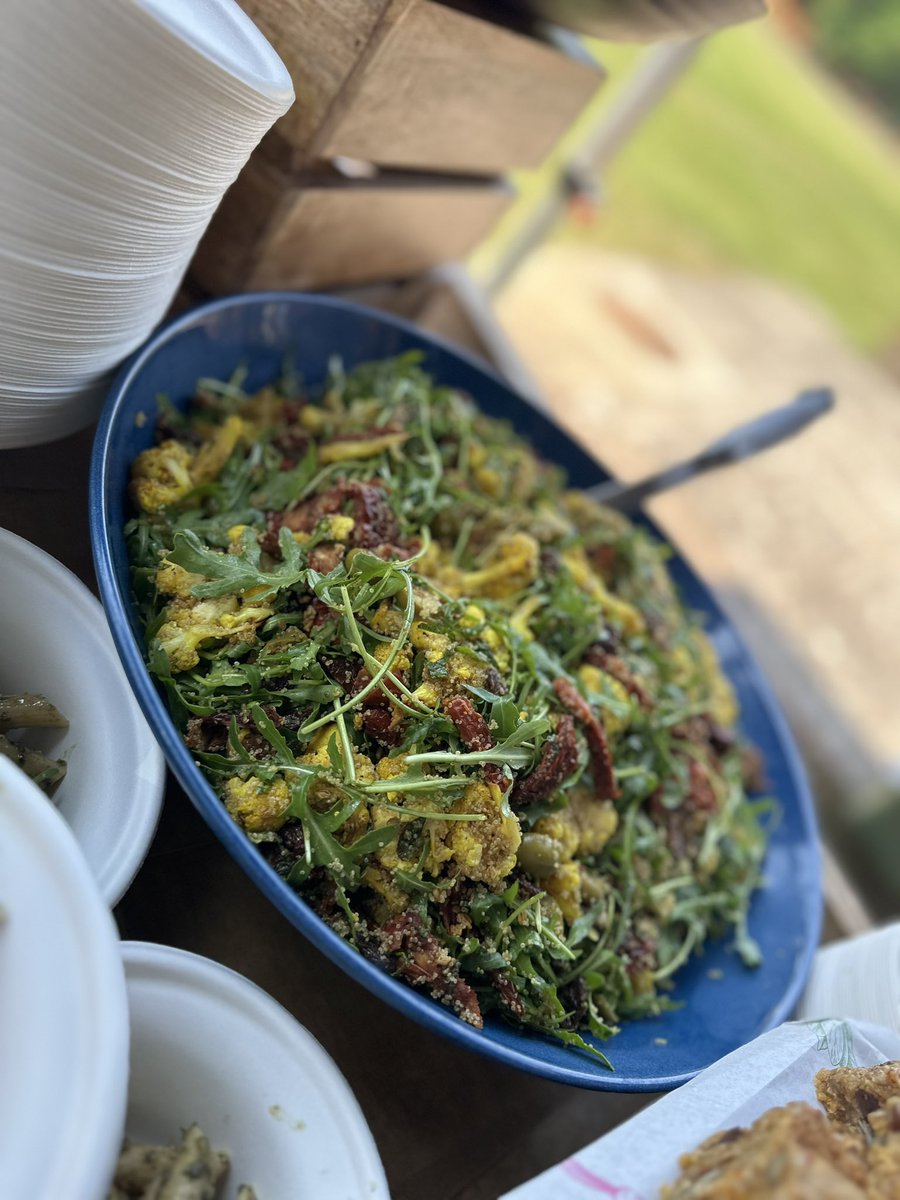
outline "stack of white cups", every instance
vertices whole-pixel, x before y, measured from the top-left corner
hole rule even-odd
[[[279,57],[233,0],[10,0],[4,10],[0,60],[0,447],[27,445],[64,436],[94,419],[108,372],[143,341],[165,313],[214,209],[262,136],[293,101],[291,80]]]

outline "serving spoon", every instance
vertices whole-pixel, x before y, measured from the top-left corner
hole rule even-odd
[[[588,489],[587,494],[596,501],[623,512],[632,511],[649,497],[682,484],[709,471],[746,459],[795,435],[834,407],[835,399],[832,389],[825,387],[803,390],[792,401],[762,414],[736,427],[696,454],[633,483],[609,480]]]

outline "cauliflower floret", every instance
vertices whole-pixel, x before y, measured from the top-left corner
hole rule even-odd
[[[510,618],[510,624],[522,637],[529,641],[533,640],[530,628],[530,621],[535,614],[546,602],[544,597],[537,595],[533,595],[528,597],[515,609]]]
[[[304,765],[324,768],[328,771],[333,770],[328,750],[332,737],[337,735],[337,727],[335,723],[329,723],[317,731],[308,750],[297,758],[297,762]],[[310,802],[315,809],[323,811],[331,806],[345,794],[339,785],[324,778],[313,781],[310,790]],[[354,751],[353,756],[357,780],[363,783],[372,782],[375,778],[375,767],[369,757]]]
[[[564,810],[541,818],[534,825],[533,832],[549,837],[559,845],[559,857],[561,861],[567,861],[572,859],[578,850],[579,838],[578,831],[568,812]]]
[[[175,440],[168,440],[141,453],[136,460],[132,472],[131,491],[136,502],[144,511],[151,512],[175,503],[186,495],[192,488],[215,478],[241,438],[247,435],[249,427],[240,417],[230,416],[195,453],[190,448]]]
[[[231,526],[227,531],[227,535],[229,539],[228,553],[234,555],[240,554],[244,548],[242,538],[245,531],[251,527],[246,524],[241,523]]]
[[[331,762],[328,752],[328,747],[332,736],[337,734],[337,726],[332,722],[320,728],[312,739],[306,752],[298,757],[298,762],[305,765],[314,766],[320,766],[327,769],[331,769]]]
[[[247,436],[250,427],[239,417],[232,414],[225,421],[200,448],[197,453],[191,471],[193,485],[209,482],[215,479],[241,439]]]
[[[406,648],[402,646],[393,661],[391,672],[395,674],[400,671],[407,671],[411,666],[411,656]],[[379,642],[372,652],[373,658],[380,664],[385,663],[393,651],[393,644],[388,642]]]
[[[577,670],[578,677],[588,691],[600,696],[610,696],[627,708],[623,716],[602,705],[598,705],[599,715],[607,735],[615,735],[628,727],[631,719],[630,715],[632,704],[631,697],[626,687],[610,674],[591,664],[584,664]]]
[[[462,595],[464,572],[452,562],[450,551],[446,550],[437,540],[433,540],[417,561],[416,569],[444,592],[454,598]]]
[[[433,632],[423,628],[421,623],[417,620],[412,623],[410,634],[410,640],[415,649],[424,651],[428,661],[436,661],[444,656],[451,646],[450,638],[444,634]]]
[[[739,714],[739,708],[733,687],[723,672],[714,648],[707,635],[701,630],[694,630],[694,636],[699,646],[699,654],[702,667],[709,688],[710,714],[717,723],[727,728],[735,723]]]
[[[451,652],[453,643],[447,635],[430,631],[421,627],[420,621],[414,621],[410,633],[410,640],[414,648],[424,652],[426,663],[434,663],[446,658],[447,673],[439,679],[429,679],[426,665],[426,679],[415,694],[417,698],[433,707],[438,703],[442,694],[449,691],[457,691],[465,684],[482,685],[487,669],[487,664],[478,662],[467,654]]]
[[[453,653],[448,662],[448,679],[456,691],[467,685],[482,686],[485,681],[488,669],[488,664],[480,662],[466,654]]]
[[[690,631],[689,640],[673,647],[669,657],[669,668],[676,683],[684,689],[690,699],[706,704],[713,719],[726,728],[734,724],[738,715],[738,704],[730,683],[723,673],[717,660],[715,650],[703,630],[695,629]]]
[[[569,791],[567,808],[539,819],[533,827],[533,832],[549,837],[558,845],[558,856],[560,863],[564,864],[576,857],[585,857],[598,853],[615,832],[618,824],[618,813],[611,802],[600,802],[587,790],[577,788]]]
[[[505,490],[507,482],[506,476],[496,468],[485,465],[477,467],[473,470],[473,477],[479,489],[484,493],[492,498],[499,498]]]
[[[225,806],[235,822],[249,832],[256,833],[275,831],[283,824],[290,801],[290,793],[287,783],[279,776],[267,784],[254,776],[244,780],[231,776],[225,785]]]
[[[414,814],[406,815],[376,803],[372,805],[371,814],[373,828],[379,829],[389,825],[399,825],[398,837],[374,853],[374,858],[389,872],[398,869],[409,871],[415,870],[419,857],[419,849],[410,857],[404,858],[399,855],[399,838],[403,828],[411,822],[419,819]]]
[[[235,644],[240,641],[252,642],[255,638],[257,625],[273,613],[270,605],[240,604],[237,598],[232,596],[196,600],[183,598],[179,595],[168,604],[165,611],[166,619],[156,637],[168,656],[172,672],[178,672],[190,669],[199,662],[198,648],[207,640],[224,640]]]
[[[383,600],[370,620],[371,627],[377,632],[386,636],[397,637],[403,625],[403,615],[399,609],[395,607],[391,600]]]
[[[453,821],[447,840],[452,857],[457,864],[460,876],[494,885],[500,883],[514,868],[521,839],[521,831],[518,820],[510,810],[503,794],[497,786],[478,781],[468,785],[462,797],[454,803],[452,811],[459,813],[482,814],[487,818],[482,821]]]
[[[611,801],[598,801],[591,792],[577,788],[569,794],[569,813],[578,833],[577,857],[587,857],[599,853],[613,835],[618,827],[618,812]]]
[[[431,709],[435,709],[439,707],[442,697],[442,689],[436,680],[430,680],[426,679],[418,686],[412,694],[414,699]]]
[[[421,620],[430,620],[439,615],[442,607],[442,601],[435,593],[423,587],[414,587],[413,592],[416,616]]]
[[[477,639],[484,643],[491,651],[499,670],[506,671],[509,666],[509,652],[503,637],[493,626],[485,624],[486,615],[481,607],[475,604],[468,604],[459,622],[461,628],[468,632],[477,630]]]
[[[332,541],[346,544],[356,524],[354,518],[338,514],[332,514],[321,517],[313,531],[296,531],[292,533],[294,541],[304,546],[313,541],[314,537],[320,542],[325,541]]]
[[[343,461],[368,459],[376,456],[384,451],[402,446],[409,436],[408,432],[390,432],[370,437],[348,437],[320,446],[318,450],[319,464],[325,465]]]
[[[393,880],[389,869],[370,863],[363,872],[362,879],[377,895],[374,914],[377,923],[382,924],[393,915],[405,911],[409,903],[409,896],[400,889]]]
[[[518,592],[531,585],[538,577],[540,548],[535,538],[525,532],[518,532],[499,537],[488,552],[484,566],[477,570],[463,573],[462,584],[464,593],[498,599],[503,599]]]
[[[206,581],[204,577],[198,574],[192,573],[171,561],[164,559],[156,573],[156,584],[159,594],[182,598],[193,603],[195,598],[191,595],[193,587]]]
[[[399,777],[406,773],[407,768],[405,760],[405,753],[393,756],[386,756],[378,761],[375,771],[378,780],[387,780]],[[386,794],[393,803],[398,793],[390,792]]]
[[[145,512],[152,512],[172,504],[188,493],[193,486],[191,471],[194,459],[192,451],[178,441],[168,440],[158,445],[142,452],[135,461],[132,472],[131,491],[136,502]]]
[[[569,862],[562,865],[541,881],[543,888],[557,903],[567,923],[571,925],[582,913],[582,877],[580,865],[575,862]]]
[[[582,547],[572,547],[561,554],[563,562],[570,572],[575,583],[598,603],[605,614],[618,622],[627,634],[634,635],[643,632],[645,628],[645,621],[640,612],[632,605],[609,592],[599,575],[594,571]]]
[[[345,846],[351,845],[368,831],[370,824],[370,816],[368,807],[363,801],[336,831],[335,837]]]

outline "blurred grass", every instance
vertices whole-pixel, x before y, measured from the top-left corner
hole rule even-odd
[[[705,271],[734,267],[782,280],[815,295],[832,311],[854,342],[868,349],[878,349],[900,337],[900,158],[887,135],[763,23],[723,32],[709,41],[683,77],[614,160],[603,182],[607,194],[597,221],[587,228],[567,219],[556,235],[600,247],[636,252],[665,262]],[[523,200],[473,262],[475,272],[488,263],[505,235],[525,218],[530,205],[551,182],[550,168],[578,141],[579,130],[605,107],[640,52],[632,48],[593,44],[612,79],[542,171],[519,179]]]

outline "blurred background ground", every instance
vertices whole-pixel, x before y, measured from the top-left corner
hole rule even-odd
[[[835,57],[813,23],[825,14],[831,32],[847,15],[838,0],[821,0],[811,12],[780,4],[781,16],[710,38],[678,84],[627,143],[600,182],[601,202],[590,215],[582,202],[512,277],[495,302],[499,318],[557,416],[618,474],[630,478],[691,451],[737,422],[784,401],[802,387],[826,382],[838,392],[839,410],[794,443],[654,502],[653,512],[729,605],[774,683],[812,768],[825,826],[853,864],[876,912],[900,911],[895,849],[900,843],[900,707],[895,700],[900,660],[900,164],[889,88],[876,91],[825,70]],[[523,200],[471,264],[485,275],[597,112],[589,112],[544,171],[519,180]],[[612,78],[595,104],[609,105],[641,51],[604,45],[595,47]],[[900,4],[885,26],[883,5],[858,5],[876,16],[874,60],[879,64],[892,36],[900,53]]]

